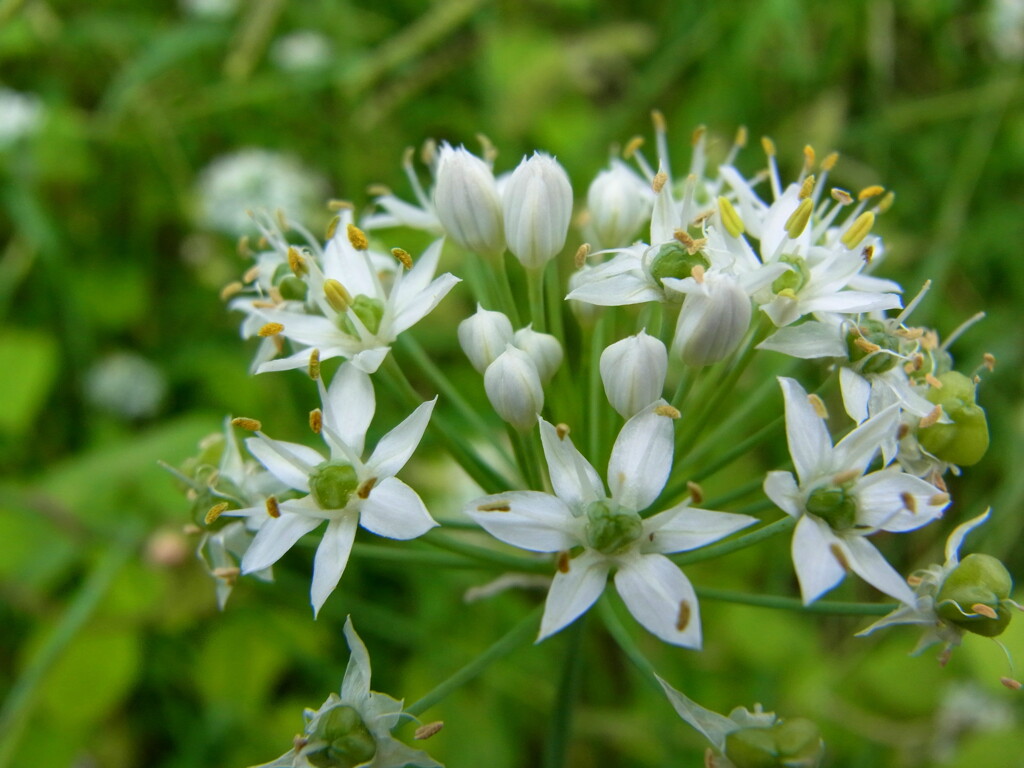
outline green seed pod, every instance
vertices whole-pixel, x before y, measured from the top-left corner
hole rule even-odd
[[[313,474],[309,478],[310,493],[321,508],[327,510],[343,509],[348,503],[352,494],[357,488],[359,483],[355,470],[350,465],[339,462],[325,462],[317,467]]]
[[[789,290],[797,292],[806,284],[810,277],[810,271],[805,261],[802,257],[791,255],[782,255],[778,261],[790,265],[793,269],[784,273],[774,280],[771,287],[774,293],[779,293],[784,290]]]
[[[847,345],[849,360],[853,363],[864,361],[858,368],[862,374],[876,374],[891,370],[901,361],[897,355],[901,352],[902,339],[891,333],[884,322],[868,319],[847,334]],[[856,342],[860,338],[868,343],[880,347],[880,351],[870,352]],[[882,350],[887,350],[897,354],[889,354]]]
[[[1003,564],[996,558],[983,554],[970,554],[947,576],[935,598],[937,614],[943,619],[967,631],[987,637],[997,636],[1005,630],[1011,618],[1010,608],[1003,605],[1003,601],[1008,600],[1013,587],[1012,578]],[[978,612],[974,606],[986,606],[995,617]]]
[[[944,411],[953,421],[949,424],[934,424],[918,431],[918,438],[922,446],[939,459],[963,466],[975,465],[984,455],[989,445],[989,435],[985,411],[975,403],[975,386],[973,381],[962,373],[950,371],[938,377],[943,387],[934,387],[925,395],[929,401],[941,405]]]
[[[308,287],[305,281],[294,275],[288,273],[277,285],[283,299],[300,301],[305,300]]]
[[[855,524],[857,508],[855,497],[845,488],[840,486],[825,486],[814,490],[809,496],[806,503],[807,512],[821,518],[834,530],[844,530],[850,528]]]
[[[635,511],[625,509],[610,501],[595,501],[588,505],[586,511],[587,520],[586,531],[589,545],[603,554],[612,555],[622,551],[639,538],[642,532],[642,521]]]
[[[376,743],[363,721],[354,708],[346,705],[339,705],[331,709],[320,718],[310,741],[325,742],[321,748],[308,752],[304,755],[310,763],[318,768],[351,768],[371,760],[376,752]]]
[[[693,267],[698,265],[706,269],[711,265],[702,253],[690,254],[686,248],[680,243],[674,241],[662,245],[650,263],[650,272],[653,277],[660,282],[663,278],[673,278],[684,279],[690,277]]]
[[[802,717],[778,722],[769,728],[744,728],[729,734],[726,738],[725,754],[737,768],[814,768],[819,765],[824,753],[824,747],[818,726]]]
[[[350,308],[370,333],[374,334],[378,332],[384,312],[384,304],[380,300],[369,297],[360,293],[351,300]],[[338,322],[340,329],[353,336],[358,336],[355,326],[346,314],[341,314]]]

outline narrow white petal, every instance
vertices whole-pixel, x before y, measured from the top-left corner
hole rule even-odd
[[[800,585],[804,605],[810,604],[837,585],[844,578],[845,570],[834,552],[837,551],[845,556],[846,552],[840,540],[831,530],[826,523],[808,515],[804,515],[797,524],[792,541],[791,550],[794,565]]]
[[[845,410],[852,419],[859,424],[868,418],[868,404],[872,387],[870,382],[864,377],[847,367],[841,367],[840,372],[840,387]]]
[[[688,551],[712,543],[754,523],[758,522],[757,518],[745,515],[707,510],[681,505],[659,513],[644,521],[642,542],[644,550],[648,552],[669,553]]]
[[[282,512],[281,517],[268,519],[258,531],[242,560],[241,566],[243,573],[247,574],[262,570],[274,564],[304,535],[318,527],[323,520],[286,512]]]
[[[833,469],[839,471],[856,470],[863,473],[886,439],[894,435],[899,425],[899,406],[895,404],[863,422],[839,442],[835,447],[833,455]]]
[[[367,469],[379,479],[393,476],[402,469],[418,446],[429,421],[433,409],[437,401],[436,396],[433,400],[423,403],[410,415],[380,440],[367,464]]]
[[[832,446],[831,440],[823,420],[815,411],[808,399],[807,393],[799,383],[792,378],[778,377],[784,396],[787,440],[790,454],[793,460],[797,475],[802,485],[829,471],[831,462]]]
[[[246,446],[250,453],[266,467],[268,471],[288,486],[305,492],[309,492],[308,479],[308,472],[323,462],[324,458],[316,451],[304,445],[275,440],[261,435],[246,439]]]
[[[891,294],[882,294],[845,290],[801,302],[801,311],[805,314],[817,312],[858,313],[902,308],[902,302],[898,296]]]
[[[962,544],[963,540],[969,532],[986,521],[990,514],[990,509],[986,509],[984,513],[956,527],[947,539],[945,550],[945,555],[947,564],[955,565],[959,563],[959,550]]]
[[[579,509],[589,502],[606,497],[604,487],[597,472],[576,448],[568,435],[560,439],[554,426],[543,420],[540,423],[541,440],[554,493],[571,508]]]
[[[326,425],[349,446],[358,457],[362,455],[366,431],[372,421],[375,411],[375,394],[370,378],[367,374],[350,363],[344,363],[336,372],[323,399],[323,414]]]
[[[906,604],[902,604],[893,611],[862,630],[856,633],[856,637],[867,636],[880,629],[895,625],[908,624],[920,624],[927,625],[936,623],[936,615],[934,610],[927,610]]]
[[[599,553],[589,550],[568,562],[568,571],[558,571],[553,580],[548,596],[537,642],[559,631],[583,614],[597,599],[603,591],[606,584],[609,567],[607,559]]]
[[[406,540],[418,537],[437,525],[430,515],[419,496],[414,490],[397,478],[390,477],[375,485],[370,494],[359,506],[359,521],[361,526],[377,535],[400,540]]]
[[[311,589],[311,601],[316,616],[327,598],[336,587],[343,573],[348,561],[358,524],[358,514],[345,514],[328,524],[322,540],[316,551]]]
[[[398,305],[392,327],[392,334],[396,336],[411,327],[432,311],[460,280],[449,273],[445,273],[437,278],[425,289],[411,296],[402,299]]]
[[[801,493],[792,474],[785,471],[772,471],[767,473],[762,489],[772,502],[792,517],[798,517],[803,514],[803,501]]]
[[[349,355],[349,362],[355,367],[368,374],[372,374],[376,372],[389,352],[391,347],[385,346],[381,346],[359,351]],[[321,352],[321,360],[326,359]]]
[[[491,535],[504,542],[530,551],[545,552],[565,551],[581,543],[583,521],[576,520],[564,502],[552,495],[534,491],[512,491],[501,494],[496,494],[477,499],[465,508],[465,513],[478,523]]]
[[[625,507],[635,510],[642,510],[652,503],[663,489],[671,470],[673,454],[673,419],[658,412],[665,402],[659,400],[627,421],[616,439],[609,462],[608,483],[612,498]]]
[[[854,489],[858,505],[857,524],[893,532],[903,532],[917,529],[935,520],[949,503],[949,497],[934,486],[922,479],[893,469],[871,473],[857,482]]]
[[[802,359],[811,359],[825,357],[843,357],[847,353],[840,334],[835,326],[815,321],[809,321],[801,324],[780,328],[757,346],[758,349],[774,351]]]
[[[255,373],[260,374],[264,373],[308,368],[311,349],[306,348],[287,357],[269,360],[261,363],[256,367]],[[320,360],[324,361],[338,357],[347,357],[358,348],[352,343],[339,344],[333,343],[329,345],[317,345]]]
[[[700,650],[702,642],[698,600],[691,584],[680,568],[661,554],[646,554],[620,568],[614,577],[616,588],[631,614],[650,632],[664,641],[679,646]]]
[[[400,307],[407,303],[408,299],[426,290],[435,275],[444,243],[444,237],[432,242],[422,254],[415,258],[413,266],[404,276],[397,288],[396,302]]]
[[[370,693],[371,667],[368,651],[352,625],[351,617],[347,617],[343,630],[350,650],[350,655],[340,692],[342,700],[347,703],[360,702],[368,698]]]
[[[848,535],[843,537],[846,548],[846,553],[851,569],[863,579],[881,591],[908,605],[916,605],[916,596],[902,576],[889,564],[875,547],[862,536]]]
[[[737,723],[731,719],[702,707],[658,677],[658,681],[666,694],[670,703],[680,716],[685,721],[701,733],[720,751],[724,751],[727,734],[737,730]]]

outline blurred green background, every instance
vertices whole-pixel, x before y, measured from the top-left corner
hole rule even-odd
[[[330,196],[365,204],[367,184],[382,183],[411,198],[399,164],[404,149],[429,137],[471,144],[484,132],[499,147],[498,171],[536,147],[555,153],[574,179],[578,201],[613,146],[648,131],[652,107],[666,114],[677,165],[687,163],[690,131],[699,123],[727,141],[739,124],[776,139],[784,172],[797,172],[804,143],[843,153],[833,182],[850,189],[879,182],[896,191],[896,206],[878,223],[888,248],[883,274],[899,279],[911,295],[928,276],[934,288],[913,319],[947,333],[979,309],[989,316],[953,346],[961,370],[973,370],[987,350],[1000,362],[980,387],[994,442],[986,460],[950,483],[956,503],[947,520],[887,549],[905,570],[940,560],[942,543],[953,525],[992,504],[996,517],[966,547],[1002,556],[1015,574],[1023,573],[1024,409],[1021,404],[1024,138],[1024,4],[1019,0],[876,0],[830,4],[796,0],[718,3],[591,0],[374,0],[189,0],[185,2],[0,0],[0,554],[0,767],[232,768],[270,759],[288,748],[303,706],[317,707],[339,685],[347,655],[339,627],[349,612],[372,653],[376,689],[415,700],[508,630],[541,595],[506,596],[464,608],[461,593],[491,577],[355,560],[316,623],[307,605],[311,549],[286,556],[272,585],[243,582],[222,614],[183,530],[188,506],[156,461],[181,462],[227,413],[259,416],[275,436],[296,437],[316,393],[299,375],[247,376],[251,352],[216,294],[245,267],[219,201],[244,198],[245,174],[218,194],[212,161],[243,149],[294,183],[295,214],[319,232],[330,215],[320,201]],[[670,649],[628,624],[665,679],[717,712],[761,700],[769,710],[818,719],[834,766],[1021,766],[1022,699],[997,684],[1007,665],[996,645],[972,636],[944,670],[931,653],[912,659],[913,629],[860,641],[850,635],[865,623],[704,602],[705,651]],[[539,648],[523,649],[426,714],[447,724],[426,746],[451,767],[537,765],[566,638],[558,636]],[[584,648],[584,677],[569,763],[574,766],[700,765],[703,743],[640,678],[592,617]],[[795,594],[786,541],[687,571],[695,583]],[[468,291],[460,290],[431,319],[432,342],[454,350],[454,324],[469,311]],[[1024,619],[1018,618],[1003,639],[1024,665]],[[749,174],[763,162],[755,140],[739,163]],[[861,585],[845,584],[836,597],[877,599]],[[433,488],[443,517],[452,479]]]

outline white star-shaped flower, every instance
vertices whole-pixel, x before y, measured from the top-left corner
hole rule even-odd
[[[792,542],[792,555],[805,605],[811,603],[840,583],[849,568],[884,593],[911,605],[915,595],[903,579],[865,537],[877,531],[902,532],[917,529],[940,516],[950,497],[926,481],[890,468],[864,474],[882,444],[898,428],[899,408],[895,405],[866,420],[833,447],[825,422],[814,401],[794,379],[780,377],[785,403],[787,441],[799,483],[789,471],[769,471],[764,484],[765,493],[776,505],[798,520]]]
[[[339,581],[347,563],[358,525],[384,537],[405,540],[417,537],[436,525],[415,490],[393,476],[402,469],[420,442],[437,399],[423,404],[379,441],[368,461],[362,461],[365,435],[375,411],[374,391],[368,375],[347,363],[338,370],[328,390],[320,383],[323,406],[321,433],[330,452],[326,458],[317,451],[301,444],[273,440],[261,432],[246,441],[248,449],[271,473],[289,487],[307,495],[284,501],[269,500],[266,506],[224,512],[228,515],[268,515],[242,560],[242,573],[257,572],[275,563],[301,537],[327,521],[327,528],[315,557],[310,599],[316,613]]]
[[[673,420],[679,413],[661,400],[639,412],[625,424],[614,444],[608,468],[609,494],[595,469],[577,450],[565,432],[541,419],[540,432],[554,494],[531,491],[512,491],[481,498],[468,506],[466,512],[498,540],[535,552],[559,552],[558,567],[546,603],[538,641],[562,629],[586,611],[602,593],[612,570],[616,587],[630,612],[645,628],[666,642],[695,649],[702,645],[697,597],[687,577],[664,554],[691,550],[715,541],[757,521],[749,516],[691,508],[684,502],[645,519],[638,514],[656,500],[670,475],[673,451]]]

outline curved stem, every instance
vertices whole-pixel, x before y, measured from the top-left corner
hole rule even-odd
[[[554,569],[549,559],[534,559],[511,554],[461,541],[439,532],[435,529],[422,536],[419,540],[440,548],[486,563],[513,570],[535,573],[551,574]]]
[[[558,768],[564,765],[570,736],[573,708],[578,693],[582,663],[581,647],[587,615],[583,614],[567,631],[567,644],[564,662],[550,720],[549,733],[544,753],[543,766],[547,768]]]
[[[796,525],[796,519],[788,516],[758,528],[751,532],[733,539],[711,545],[689,553],[673,556],[669,558],[678,565],[682,566],[717,558],[748,547],[774,536],[791,530]]]
[[[711,588],[696,588],[697,596],[703,600],[721,601],[760,607],[782,609],[810,613],[842,615],[880,616],[889,613],[896,608],[896,604],[878,604],[832,601],[819,601],[806,606],[799,598],[778,596],[750,594]]]

